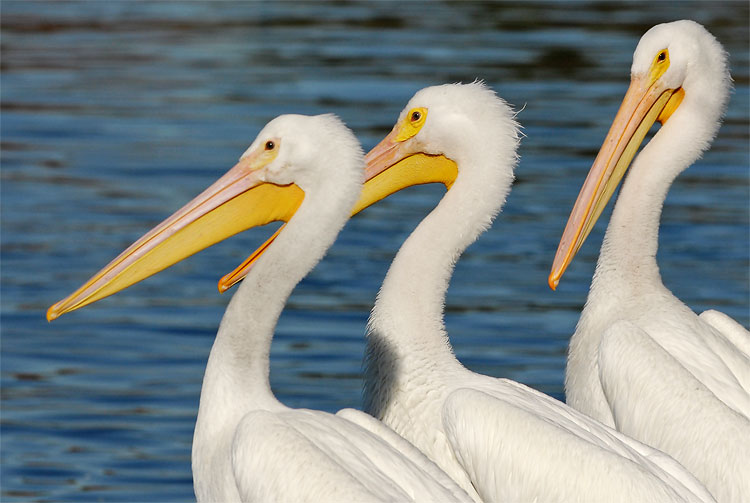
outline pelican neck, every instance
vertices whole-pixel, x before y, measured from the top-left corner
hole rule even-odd
[[[605,235],[591,289],[597,288],[600,284],[609,285],[629,285],[635,280],[651,284],[662,282],[656,258],[658,247],[659,226],[661,214],[669,183],[654,185],[638,176],[640,172],[653,167],[648,156],[641,155],[624,182],[612,213]]]
[[[203,394],[212,394],[206,388],[206,381],[225,394],[230,389],[237,390],[232,394],[250,397],[254,408],[260,408],[265,404],[274,408],[278,403],[271,391],[269,379],[270,349],[276,325],[287,300],[295,287],[320,260],[331,245],[348,218],[348,214],[325,197],[306,196],[306,200],[286,227],[253,266],[228,305],[212,348],[206,370]]]
[[[401,247],[387,273],[371,316],[368,334],[368,367],[376,367],[383,363],[374,361],[387,356],[398,361],[399,372],[420,373],[433,369],[439,373],[462,366],[455,357],[443,322],[446,294],[456,262],[466,248],[489,226],[505,200],[512,178],[512,169],[507,169],[507,179],[498,173],[497,162],[505,157],[484,150],[484,157],[466,155],[463,159],[456,157],[459,168],[459,177],[437,206],[418,226]]]
[[[592,290],[612,288],[614,284],[620,287],[648,287],[663,286],[656,258],[658,247],[660,221],[663,207],[668,191],[677,176],[700,157],[716,130],[692,127],[697,119],[694,100],[686,97],[680,108],[665,125],[660,128],[635,159],[623,183],[606,231],[592,285]]]

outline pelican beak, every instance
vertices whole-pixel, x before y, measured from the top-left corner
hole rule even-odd
[[[304,197],[304,192],[295,184],[280,186],[264,181],[264,167],[275,158],[275,152],[268,152],[260,148],[246,155],[229,171],[201,194],[138,240],[72,294],[49,308],[46,315],[49,322],[67,312],[77,309],[122,290],[212,245],[244,230],[275,221],[288,221],[299,207]],[[260,256],[265,247],[255,253]]]
[[[656,121],[664,124],[679,105],[684,95],[683,88],[673,89],[666,88],[652,73],[641,77],[634,77],[601,148],[586,178],[570,215],[557,250],[548,280],[551,289],[555,290],[565,270],[580,248],[620,182],[649,130]]]
[[[400,138],[403,134],[398,124],[391,132],[365,156],[366,167],[365,182],[362,193],[353,210],[352,216],[392,194],[410,186],[433,183],[443,183],[449,191],[458,174],[457,164],[443,155],[431,155],[425,154],[414,148],[411,138],[404,140]]]
[[[449,190],[459,173],[456,163],[443,155],[430,155],[415,151],[408,138],[404,139],[404,125],[399,122],[388,135],[365,156],[366,165],[365,178],[362,194],[352,210],[352,216],[381,200],[398,191],[414,185],[433,183],[443,183]],[[222,293],[244,278],[257,257],[257,251],[238,267],[219,281],[219,289]],[[278,231],[259,250],[269,245],[277,237]]]

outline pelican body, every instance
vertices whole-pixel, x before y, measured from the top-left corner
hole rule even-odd
[[[363,151],[350,131],[332,114],[313,117],[290,115],[274,119],[263,129],[236,166],[190,203],[144,236],[69,297],[49,309],[49,320],[113,293],[233,233],[276,219],[288,222],[240,267],[246,278],[228,305],[207,362],[193,442],[192,462],[195,491],[198,501],[325,501],[340,502],[363,501],[471,501],[463,490],[413,446],[369,415],[347,408],[334,415],[320,411],[287,408],[274,397],[269,385],[269,355],[273,331],[285,303],[293,288],[321,259],[349,217],[361,191],[364,174]],[[364,208],[378,197],[359,201]]]
[[[443,322],[445,295],[454,266],[462,251],[490,226],[510,191],[520,134],[512,109],[483,84],[477,82],[466,85],[455,84],[422,89],[408,103],[390,134],[366,156],[368,175],[377,178],[417,155],[427,155],[443,174],[448,193],[402,245],[387,273],[369,320],[365,377],[365,409],[423,451],[477,501],[713,501],[704,487],[673,459],[602,424],[556,400],[516,382],[477,374],[464,368],[454,355]]]
[[[673,456],[705,484],[719,501],[741,501],[750,495],[750,333],[726,315],[712,310],[698,316],[663,286],[656,259],[660,213],[668,190],[676,176],[701,156],[716,135],[728,100],[731,83],[725,50],[705,28],[693,21],[679,21],[655,26],[642,37],[634,53],[630,87],[578,197],[560,243],[548,282],[554,289],[630,165],[611,216],[587,301],[570,344],[565,385],[567,403],[600,421]],[[634,155],[655,120],[663,124],[633,161]]]

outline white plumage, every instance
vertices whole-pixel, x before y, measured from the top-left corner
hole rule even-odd
[[[276,118],[265,127],[235,167],[187,205],[143,237],[69,297],[51,307],[47,316],[52,319],[132,284],[233,233],[274,220],[288,220],[287,224],[245,264],[244,273],[253,265],[225,312],[207,363],[193,443],[192,461],[195,493],[199,501],[379,502],[384,501],[472,501],[463,490],[413,446],[364,412],[346,409],[334,415],[320,411],[290,409],[275,399],[269,384],[269,353],[276,322],[295,285],[317,264],[343,227],[361,191],[364,174],[362,150],[351,131],[332,114],[313,117],[289,115]]]
[[[321,411],[289,409],[274,398],[268,382],[270,344],[276,322],[292,289],[319,261],[347,220],[361,189],[363,169],[362,151],[351,132],[334,116],[284,116],[269,123],[252,146],[252,150],[270,138],[280,142],[278,157],[266,167],[265,181],[273,183],[296,183],[305,193],[304,201],[276,240],[257,261],[231,301],[224,316],[207,365],[193,444],[193,466],[195,490],[199,501],[447,501],[467,499],[459,488],[412,446],[364,413],[349,409],[333,415]]]
[[[642,38],[633,56],[631,87],[578,198],[555,259],[549,284],[555,285],[598,216],[595,210],[587,213],[586,204],[602,209],[642,139],[631,127],[642,119],[644,131],[657,119],[664,124],[633,162],[612,214],[586,304],[570,344],[566,381],[567,401],[571,406],[633,437],[669,453],[698,477],[720,501],[740,501],[750,496],[750,333],[726,315],[712,310],[697,316],[662,284],[656,259],[660,213],[669,187],[676,176],[702,155],[716,134],[729,97],[731,83],[724,49],[708,31],[693,21],[680,21],[652,27]],[[660,113],[662,103],[648,104],[648,94],[670,100]],[[621,157],[613,145],[627,145],[632,150]],[[603,196],[593,188],[597,179],[600,186],[609,186]],[[610,177],[607,172],[617,165],[621,174]]]
[[[451,159],[458,166],[458,174],[438,206],[423,220],[399,250],[384,281],[370,319],[366,365],[366,409],[429,456],[478,501],[711,501],[711,497],[702,485],[669,456],[629,438],[547,396],[515,382],[476,374],[463,367],[453,354],[442,320],[445,295],[455,262],[466,247],[488,227],[506,199],[513,178],[519,134],[511,108],[481,83],[432,87],[418,92],[404,109],[392,133],[366,157],[371,172],[418,153]]]

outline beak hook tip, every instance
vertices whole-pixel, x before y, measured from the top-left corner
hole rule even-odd
[[[548,284],[551,289],[551,290],[556,291],[556,289],[559,283],[559,277],[555,277],[554,273],[549,275],[548,280]]]
[[[61,313],[57,312],[56,305],[52,305],[47,311],[46,314],[46,318],[48,322],[52,322],[53,321],[59,317]]]

